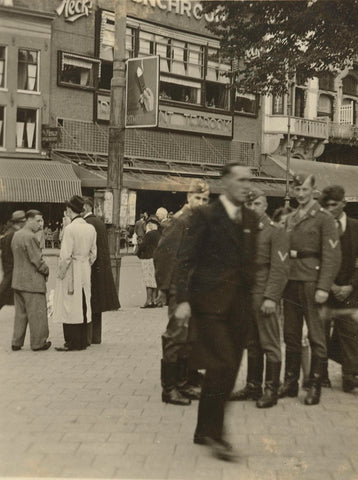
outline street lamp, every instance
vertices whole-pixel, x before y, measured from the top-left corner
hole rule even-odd
[[[123,182],[123,169],[124,155],[125,133],[125,88],[126,80],[125,76],[126,38],[126,0],[115,0],[115,29],[114,42],[113,65],[113,75],[111,83],[110,121],[109,128],[108,163],[107,190],[113,194],[112,226],[109,231],[110,241],[110,250],[112,265],[116,287],[118,293],[121,260],[120,249],[120,215],[121,193]]]

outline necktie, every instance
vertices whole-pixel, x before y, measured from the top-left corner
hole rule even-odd
[[[338,231],[340,236],[343,234],[343,230],[341,221],[338,218],[336,221]]]
[[[243,223],[242,222],[242,212],[241,207],[238,207],[235,213],[234,220],[233,218],[234,223],[239,224]]]

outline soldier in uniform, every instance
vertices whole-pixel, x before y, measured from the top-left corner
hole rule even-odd
[[[341,267],[332,286],[328,303],[329,307],[339,310],[357,308],[358,304],[358,221],[348,217],[344,211],[346,203],[344,189],[338,185],[333,185],[323,189],[320,201],[321,205],[333,214],[335,219],[340,237],[342,256]],[[335,320],[332,338],[329,343],[331,320],[326,323],[326,336],[329,347],[329,357],[342,365],[342,381],[343,391],[348,393],[358,387],[358,327],[349,314],[340,316]],[[328,361],[324,373],[327,386],[331,386],[328,375]]]
[[[200,395],[197,383],[197,371],[189,371],[188,360],[189,351],[188,336],[188,329],[179,324],[175,314],[177,304],[176,299],[176,291],[173,278],[175,270],[177,253],[186,228],[190,222],[194,209],[209,202],[209,185],[201,179],[192,179],[187,197],[188,202],[178,211],[165,229],[159,244],[154,253],[154,259],[156,274],[156,280],[159,292],[158,301],[164,305],[168,302],[168,314],[169,320],[166,331],[162,334],[162,342],[163,356],[161,364],[162,401],[168,403],[176,405],[190,405],[190,399],[198,399]]]
[[[287,230],[290,241],[290,265],[289,280],[284,293],[284,339],[286,346],[286,359],[284,384],[280,388],[279,397],[296,397],[298,393],[298,382],[300,371],[303,316],[307,324],[308,333],[311,349],[310,385],[305,400],[306,405],[318,404],[320,400],[322,375],[327,355],[324,320],[319,315],[319,306],[326,302],[332,285],[340,267],[341,259],[341,253],[338,233],[333,216],[315,201],[314,196],[315,178],[311,175],[300,175],[294,176],[294,193],[298,203],[298,209],[287,217]]]
[[[266,212],[268,201],[261,190],[256,189],[249,192],[249,199],[246,206],[256,212],[259,218],[259,231],[257,239],[256,272],[252,293],[253,317],[249,327],[249,332],[247,345],[248,355],[247,380],[245,388],[231,395],[231,400],[245,400],[250,399],[257,400],[257,408],[265,408],[272,407],[277,403],[281,364],[281,353],[279,319],[277,313],[277,308],[288,279],[289,265],[288,251],[289,247],[288,234],[271,221]],[[266,355],[265,390],[262,396],[262,389],[264,354]]]

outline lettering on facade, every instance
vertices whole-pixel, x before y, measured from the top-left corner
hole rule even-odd
[[[143,5],[144,6],[149,6],[153,8],[158,8],[164,11],[165,10],[168,12],[173,12],[179,15],[185,15],[189,18],[193,17],[197,20],[201,20],[204,16],[205,20],[210,23],[214,21],[218,21],[218,15],[213,12],[209,14],[203,14],[203,8],[200,2],[193,2],[190,0],[132,0],[134,3]]]
[[[159,127],[183,131],[194,131],[213,135],[228,136],[232,137],[232,117],[230,116],[208,114],[203,112],[192,112],[185,110],[174,108],[168,108],[160,106],[159,111]]]
[[[59,6],[56,10],[57,15],[59,16],[63,15],[67,22],[73,22],[80,18],[84,16],[88,17],[92,10],[93,4],[93,0],[63,0]]]

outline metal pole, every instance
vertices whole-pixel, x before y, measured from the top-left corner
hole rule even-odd
[[[292,105],[291,98],[291,83],[289,83],[287,98],[287,134],[286,157],[286,178],[285,201],[285,207],[288,207],[290,204],[290,196],[289,192],[290,186],[290,170],[291,148],[291,109]]]
[[[110,239],[110,249],[112,265],[116,287],[118,293],[119,288],[120,266],[121,262],[120,247],[120,217],[121,191],[123,183],[123,167],[124,153],[125,131],[125,110],[124,106],[125,98],[125,61],[126,51],[125,47],[126,31],[126,0],[115,0],[115,38],[113,60],[113,76],[111,82],[111,94],[110,115],[109,134],[108,157],[108,165],[107,188],[113,195],[113,223],[109,233]]]

